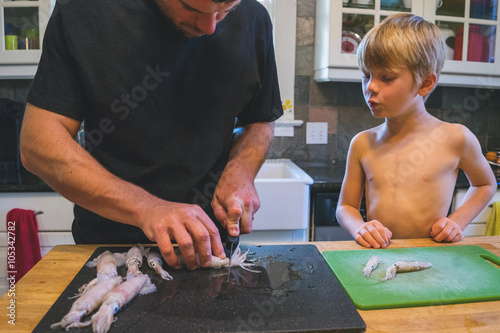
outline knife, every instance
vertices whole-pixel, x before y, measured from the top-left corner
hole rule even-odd
[[[229,260],[228,275],[228,283],[230,278],[231,264],[231,259],[235,249],[238,247],[239,243],[239,236],[234,237],[228,234],[227,239],[225,245],[226,249],[230,250],[229,251]]]
[[[229,251],[229,257],[230,259],[234,252],[234,251],[237,247],[239,244],[239,236],[234,237],[228,234],[228,236],[226,242],[226,247]]]

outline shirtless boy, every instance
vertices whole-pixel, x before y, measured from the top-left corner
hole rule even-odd
[[[492,198],[497,186],[492,170],[482,154],[478,140],[465,126],[443,122],[427,113],[424,102],[436,86],[445,58],[445,49],[440,30],[434,25],[412,14],[396,14],[389,17],[369,32],[364,38],[358,50],[358,63],[364,75],[362,85],[364,96],[373,116],[386,119],[380,126],[361,132],[354,137],[350,145],[346,170],[337,211],[337,217],[340,223],[363,247],[386,248],[392,238],[420,238],[431,237],[434,241],[457,242],[463,237],[462,231]],[[465,172],[470,182],[470,187],[460,207],[447,217],[459,168]],[[365,190],[368,222],[364,222],[358,210]]]

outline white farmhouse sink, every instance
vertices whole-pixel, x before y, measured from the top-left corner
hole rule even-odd
[[[270,159],[265,161],[258,174],[255,180],[255,186],[261,202],[261,207],[254,217],[253,226],[253,232],[248,235],[242,235],[241,241],[246,243],[259,242],[278,242],[301,241],[308,241],[309,237],[309,187],[313,182],[312,178],[289,159]]]

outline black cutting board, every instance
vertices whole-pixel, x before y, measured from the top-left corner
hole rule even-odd
[[[347,294],[314,245],[277,245],[249,246],[241,245],[242,250],[250,249],[248,259],[256,264],[252,268],[262,273],[247,272],[238,267],[231,269],[229,280],[227,268],[218,269],[198,269],[192,272],[186,269],[174,270],[164,264],[164,268],[174,277],[171,281],[162,280],[144,263],[140,270],[144,273],[149,274],[158,289],[155,293],[136,297],[116,314],[117,320],[112,324],[110,332],[238,332],[242,331],[263,332],[335,332],[339,331],[354,332],[363,332],[366,326]],[[74,295],[80,286],[94,278],[97,270],[83,266],[79,272],[36,327],[34,332],[63,332],[63,329],[53,330],[50,325],[59,321],[69,310],[74,300],[69,300],[68,296]],[[100,247],[92,254],[91,260],[106,250],[114,252],[125,252],[130,248],[110,247]],[[91,326],[84,328],[71,328],[70,332],[92,332]],[[117,271],[124,277],[126,272],[124,266]],[[87,320],[91,316],[86,316],[82,321]]]

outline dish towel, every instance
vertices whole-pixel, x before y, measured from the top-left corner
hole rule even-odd
[[[488,218],[486,226],[485,235],[486,236],[500,236],[500,202],[493,202],[493,207]]]
[[[17,209],[17,208],[8,212],[7,217],[7,239],[8,243],[7,270],[9,277],[14,274],[16,284],[41,258],[41,254],[38,235],[38,227],[35,212],[32,210]]]

